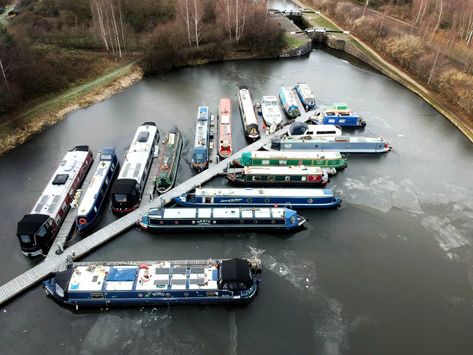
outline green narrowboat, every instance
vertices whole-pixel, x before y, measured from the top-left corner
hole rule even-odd
[[[242,153],[241,159],[234,162],[235,166],[298,166],[302,165],[307,166],[315,166],[328,169],[335,169],[340,170],[346,168],[347,162],[343,155],[338,152],[322,152],[300,151],[253,151]]]
[[[318,167],[309,167],[303,166],[246,166],[242,168],[232,169],[228,169],[226,178],[231,182],[239,185],[248,186],[285,186],[300,185],[310,187],[324,186],[329,182],[327,171]]]
[[[159,156],[159,164],[157,177],[155,182],[158,193],[162,194],[170,190],[174,185],[177,174],[181,152],[183,144],[183,140],[182,135],[178,128],[174,127],[168,133],[163,143],[162,151]]]

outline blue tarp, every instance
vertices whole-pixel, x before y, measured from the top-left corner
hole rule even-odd
[[[107,281],[119,281],[123,282],[128,281],[134,281],[137,269],[138,268],[130,268],[112,267],[107,277]]]

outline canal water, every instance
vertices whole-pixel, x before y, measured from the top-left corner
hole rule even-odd
[[[255,100],[269,94],[276,95],[280,86],[305,81],[314,89],[319,104],[346,102],[367,120],[367,129],[350,134],[387,137],[394,148],[392,152],[382,155],[349,156],[349,168],[333,178],[330,186],[341,194],[344,202],[339,210],[300,211],[308,218],[307,229],[295,234],[278,236],[261,233],[198,233],[151,235],[135,228],[90,254],[84,260],[147,260],[247,256],[251,248],[264,249],[261,291],[253,303],[243,308],[228,308],[221,306],[188,306],[107,310],[75,314],[50,300],[39,285],[0,308],[0,352],[4,354],[55,353],[72,354],[466,354],[473,352],[473,247],[473,183],[473,145],[449,122],[420,98],[403,87],[352,58],[336,53],[315,50],[303,58],[220,63],[185,69],[145,80],[103,102],[73,113],[66,119],[0,159],[0,242],[0,280],[2,284],[38,262],[22,256],[15,234],[17,220],[29,211],[64,153],[75,145],[88,144],[95,153],[105,146],[115,146],[122,160],[137,126],[146,121],[156,121],[162,135],[176,124],[181,129],[186,140],[178,177],[181,182],[194,175],[189,166],[197,105],[207,104],[215,113],[220,96],[232,97],[235,150],[245,145],[236,99],[237,86],[247,84]],[[102,226],[115,219],[108,209],[101,221]],[[224,186],[226,182],[218,177],[210,183],[215,186]]]

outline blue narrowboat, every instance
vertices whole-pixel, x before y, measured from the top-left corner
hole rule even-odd
[[[295,118],[301,114],[298,107],[297,101],[292,90],[289,88],[281,87],[279,94],[279,97],[286,113],[290,118]]]
[[[239,206],[246,207],[252,206],[259,207],[263,207],[284,206],[290,208],[338,208],[341,204],[341,198],[334,193],[332,189],[268,188],[197,188],[194,193],[184,194],[175,198],[174,201],[178,204],[184,207],[235,207]]]
[[[303,105],[307,112],[308,111],[312,110],[316,107],[316,103],[314,94],[310,87],[305,83],[300,82],[302,83],[298,83],[296,84],[295,89]]]
[[[46,293],[60,303],[73,307],[77,310],[81,308],[98,308],[124,306],[152,306],[182,304],[247,304],[256,296],[260,283],[258,275],[261,271],[261,261],[255,258],[247,259],[234,258],[230,259],[183,260],[134,262],[70,263],[66,270],[58,272],[51,278],[43,282]]]
[[[196,129],[195,142],[192,156],[192,160],[191,164],[193,169],[199,173],[208,168],[209,158],[209,133],[210,127],[209,114],[209,110],[207,106],[199,106],[198,111],[196,125]]]
[[[100,159],[97,168],[85,193],[82,198],[77,210],[77,216],[75,222],[79,233],[84,233],[92,227],[98,220],[99,215],[102,209],[113,180],[118,172],[119,164],[117,156],[114,148],[104,148],[100,154]]]
[[[341,127],[364,128],[366,125],[366,121],[361,118],[358,114],[351,111],[345,103],[339,103],[330,108],[324,109],[319,111],[312,119],[316,124],[325,125],[336,125]]]
[[[246,208],[242,207],[238,208],[199,207],[197,208],[150,208],[147,214],[141,217],[139,224],[143,230],[154,232],[163,231],[179,231],[188,230],[209,232],[212,230],[222,230],[229,231],[234,230],[239,232],[243,230],[274,231],[289,231],[298,229],[306,222],[305,218],[298,215],[297,212],[286,208]]]

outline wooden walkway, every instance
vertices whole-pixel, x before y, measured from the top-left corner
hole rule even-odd
[[[75,259],[83,256],[132,227],[150,208],[163,206],[174,198],[204,184],[215,176],[224,172],[229,162],[235,159],[239,159],[243,152],[254,151],[260,149],[264,144],[270,143],[271,139],[283,136],[286,133],[289,126],[287,125],[271,135],[262,135],[262,138],[242,149],[228,158],[210,166],[208,169],[184,182],[157,198],[142,206],[138,209],[113,222],[72,246],[64,250],[63,254],[57,255],[53,254],[36,266],[13,279],[0,287],[0,305],[7,301],[28,288],[36,284],[49,275],[64,268],[68,258]],[[307,113],[300,107],[302,115],[295,120],[305,122],[310,118],[311,112]],[[146,201],[145,195],[142,202]]]

